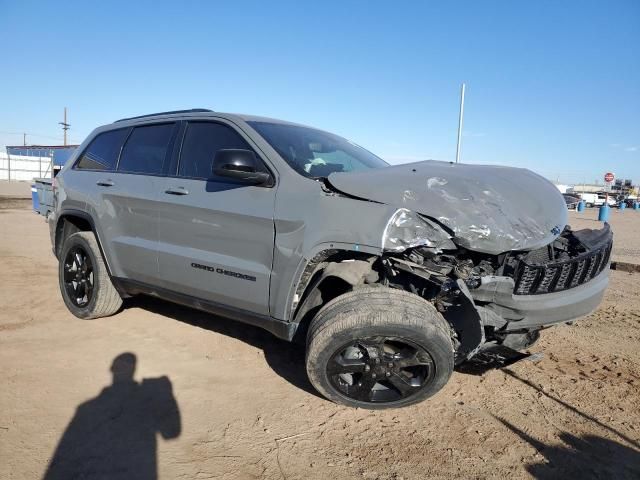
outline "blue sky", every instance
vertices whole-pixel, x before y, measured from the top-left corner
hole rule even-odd
[[[132,2],[41,2],[0,0],[0,23],[2,27],[0,93],[0,145],[22,143],[22,131],[40,135],[27,137],[33,143],[58,143],[62,137],[58,126],[64,105],[69,108],[70,140],[80,142],[94,127],[127,116],[165,110],[198,107],[271,116],[313,125],[345,136],[394,163],[430,158],[454,160],[460,83],[467,82],[462,160],[471,163],[497,163],[531,168],[555,180],[580,182],[600,179],[606,170],[640,183],[640,1],[427,1],[217,2]]]

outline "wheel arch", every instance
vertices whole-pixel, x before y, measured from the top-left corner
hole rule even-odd
[[[66,238],[74,233],[82,231],[92,231],[95,237],[101,254],[107,268],[107,271],[111,277],[111,272],[108,259],[103,248],[101,240],[96,228],[96,224],[92,216],[86,212],[78,210],[64,210],[59,215],[56,221],[54,250],[57,258],[59,258],[64,240]]]
[[[320,252],[308,261],[297,285],[293,305],[291,305],[291,322],[296,325],[294,340],[300,343],[304,343],[308,326],[315,313],[324,305],[335,298],[354,289],[360,285],[375,283],[379,279],[377,272],[373,269],[373,265],[378,256],[349,250],[333,249],[328,249]]]

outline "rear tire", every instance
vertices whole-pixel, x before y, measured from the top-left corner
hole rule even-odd
[[[94,233],[89,231],[74,233],[65,239],[59,259],[59,283],[62,297],[69,311],[79,318],[86,319],[91,319],[113,315],[119,310],[123,301],[111,281]]]
[[[417,403],[435,394],[446,384],[454,369],[454,352],[449,325],[432,304],[414,294],[384,287],[364,287],[342,295],[332,300],[320,310],[310,325],[307,338],[306,368],[310,381],[319,392],[330,400],[347,406],[371,409],[397,408]]]

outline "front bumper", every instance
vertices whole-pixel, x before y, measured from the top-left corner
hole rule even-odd
[[[517,270],[515,278],[500,276],[483,277],[481,286],[471,292],[474,301],[481,302],[485,308],[491,310],[507,323],[502,326],[504,331],[530,329],[574,320],[590,313],[598,307],[608,285],[609,268],[613,236],[608,224],[600,230],[583,230],[572,233],[587,250],[583,253],[567,260],[530,265],[523,262]]]
[[[571,321],[586,315],[595,310],[601,302],[608,284],[609,266],[588,282],[569,290],[545,294],[529,295],[513,295],[514,284],[513,279],[506,277],[487,277],[483,282],[482,286],[471,293],[475,301],[488,301],[487,308],[495,312],[507,322],[506,331],[512,330],[529,329]]]

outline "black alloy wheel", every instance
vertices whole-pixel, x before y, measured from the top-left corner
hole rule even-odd
[[[374,336],[355,340],[339,348],[331,358],[326,368],[328,378],[333,387],[347,397],[360,402],[382,403],[395,402],[408,399],[418,393],[432,381],[435,375],[434,360],[426,349],[407,339],[387,336]]]
[[[64,284],[68,297],[76,307],[83,308],[87,306],[91,301],[94,289],[94,268],[89,254],[80,245],[76,245],[67,252],[64,261]]]
[[[363,286],[334,298],[321,308],[310,323],[307,334],[306,368],[311,384],[329,400],[351,407],[373,409],[398,408],[418,403],[433,395],[444,387],[453,372],[455,351],[449,325],[433,304],[413,293],[381,286]]]

